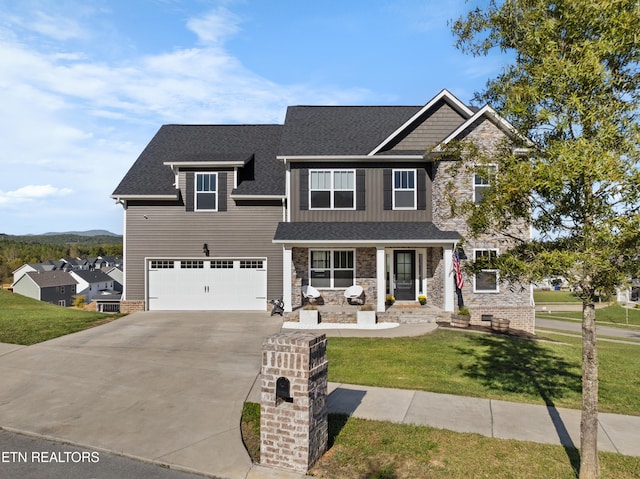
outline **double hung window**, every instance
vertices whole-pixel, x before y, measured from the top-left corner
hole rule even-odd
[[[310,170],[309,175],[309,204],[312,209],[355,209],[355,170]]]
[[[354,259],[354,250],[310,250],[310,285],[317,288],[347,288],[353,285],[355,276]]]
[[[217,211],[218,205],[217,197],[218,191],[218,173],[196,173],[195,178],[196,185],[195,192],[195,210],[200,211]]]
[[[481,202],[487,189],[493,184],[496,174],[496,165],[488,165],[481,168],[481,170],[476,172],[474,176],[474,202],[477,203]]]
[[[483,263],[483,269],[475,274],[474,281],[474,292],[499,292],[498,275],[498,269],[492,269],[498,254],[498,249],[479,249],[474,251],[474,256],[475,262]]]
[[[416,209],[416,170],[393,170],[393,209]]]

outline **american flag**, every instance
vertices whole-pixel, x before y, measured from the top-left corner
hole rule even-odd
[[[464,282],[461,270],[459,254],[455,251],[453,254],[453,272],[454,270],[456,284],[458,289],[462,289],[464,285]]]

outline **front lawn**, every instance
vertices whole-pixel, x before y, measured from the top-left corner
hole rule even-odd
[[[413,338],[328,338],[329,381],[383,387],[402,388],[581,409],[581,339],[548,334],[549,341],[534,341],[499,335],[490,335],[441,329],[432,334]],[[331,478],[411,479],[416,477],[443,478],[537,478],[544,477],[576,479],[580,461],[579,451],[572,448],[512,440],[505,440],[420,426],[366,420],[335,414],[329,414],[329,449],[310,472],[314,477]],[[599,341],[600,375],[600,411],[640,416],[640,384],[637,379],[637,365],[640,359],[640,346]],[[640,458],[600,452],[601,478],[640,478]],[[259,437],[260,405],[247,403],[243,415],[243,438],[254,461],[259,461]]]
[[[333,382],[417,390],[556,406],[581,409],[581,339],[558,336],[556,342],[527,340],[498,335],[489,335],[440,329],[432,334],[414,338],[329,338],[327,344],[329,367],[329,380]],[[640,347],[633,345],[604,342],[599,342],[600,376],[600,411],[640,416],[640,383],[637,379],[637,365],[640,361]]]
[[[543,290],[534,290],[533,294],[536,304],[541,303],[579,303],[580,299],[571,292],[567,291]]]
[[[86,329],[116,318],[121,315],[116,315],[84,311],[57,306],[3,290],[0,290],[0,342],[24,345],[30,345]]]

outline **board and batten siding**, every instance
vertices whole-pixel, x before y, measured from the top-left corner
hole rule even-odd
[[[245,257],[266,258],[268,279],[267,299],[281,298],[282,294],[282,246],[272,243],[276,228],[283,215],[282,206],[279,201],[257,201],[236,203],[233,199],[227,197],[227,212],[186,212],[184,204],[177,202],[157,202],[129,201],[126,213],[126,250],[125,267],[126,301],[146,300],[145,281],[145,258],[205,258],[202,245],[207,243],[211,258],[241,258]],[[233,172],[228,172],[227,177],[227,192],[233,191]]]
[[[388,149],[401,150],[424,150],[437,144],[443,140],[466,120],[444,100],[440,100],[435,106],[435,110],[429,115],[417,126]]]
[[[350,168],[342,164],[333,164],[321,163],[316,165],[306,164],[301,164],[292,166],[291,211],[291,221],[296,222],[306,221],[315,222],[351,222],[380,221],[431,221],[432,216],[431,193],[431,181],[428,174],[425,175],[425,209],[407,210],[390,210],[384,208],[384,169],[425,169],[424,165],[410,164],[377,166],[366,165]],[[333,169],[364,169],[365,202],[365,208],[361,210],[301,210],[300,205],[301,200],[300,187],[301,169]],[[355,192],[357,196],[361,192]]]

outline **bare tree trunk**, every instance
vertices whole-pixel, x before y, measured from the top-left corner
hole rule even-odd
[[[598,422],[598,362],[596,338],[595,308],[593,303],[584,301],[583,306],[582,339],[582,406],[581,429],[581,448],[580,479],[598,479],[600,475],[597,444]]]

